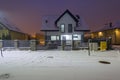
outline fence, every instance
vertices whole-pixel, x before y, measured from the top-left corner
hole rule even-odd
[[[45,41],[45,45],[39,43],[41,42],[38,40],[0,40],[0,48],[6,49],[10,48],[19,49],[26,49],[24,50],[29,49],[34,51],[37,50],[48,50],[52,49],[65,50],[71,50],[74,49],[72,50],[81,49],[88,49],[88,45],[89,46],[87,42],[73,41],[68,40],[66,41]]]
[[[30,49],[30,41],[28,40],[0,40],[0,48],[6,49],[10,48],[19,49]]]

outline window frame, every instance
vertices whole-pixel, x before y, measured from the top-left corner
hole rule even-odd
[[[60,32],[63,33],[65,32],[65,24],[62,24],[60,25]],[[64,28],[62,29],[62,28]],[[64,30],[63,30],[64,29]]]
[[[72,33],[73,32],[73,28],[72,24],[68,24],[68,33]]]

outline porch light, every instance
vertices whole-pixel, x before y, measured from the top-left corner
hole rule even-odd
[[[100,38],[101,37],[103,36],[103,32],[99,32],[98,34]]]

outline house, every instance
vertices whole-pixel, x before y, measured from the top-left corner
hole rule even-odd
[[[0,17],[0,39],[5,40],[27,40],[29,36],[29,35],[24,33],[18,28],[10,23],[6,18],[2,17]]]
[[[113,24],[110,22],[109,24],[105,24],[102,28],[91,33],[91,37],[94,39],[95,38],[99,38],[103,39],[101,38],[107,39],[111,38],[112,40],[112,44],[120,44],[120,21],[118,21]]]
[[[51,42],[50,41],[54,43],[54,42],[58,44],[59,45],[71,45],[71,46],[75,44],[73,43],[79,43],[84,42],[84,34],[85,32],[89,32],[90,31],[88,25],[87,25],[82,17],[78,15],[74,15],[68,10],[65,11],[65,12],[60,15],[52,15],[44,16],[42,17],[42,21],[41,32],[42,30],[45,34],[45,38],[46,42],[47,45],[47,42]]]

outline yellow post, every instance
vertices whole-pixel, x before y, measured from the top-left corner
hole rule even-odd
[[[100,44],[100,49],[101,51],[105,51],[107,48],[107,42],[105,41],[101,41]]]

